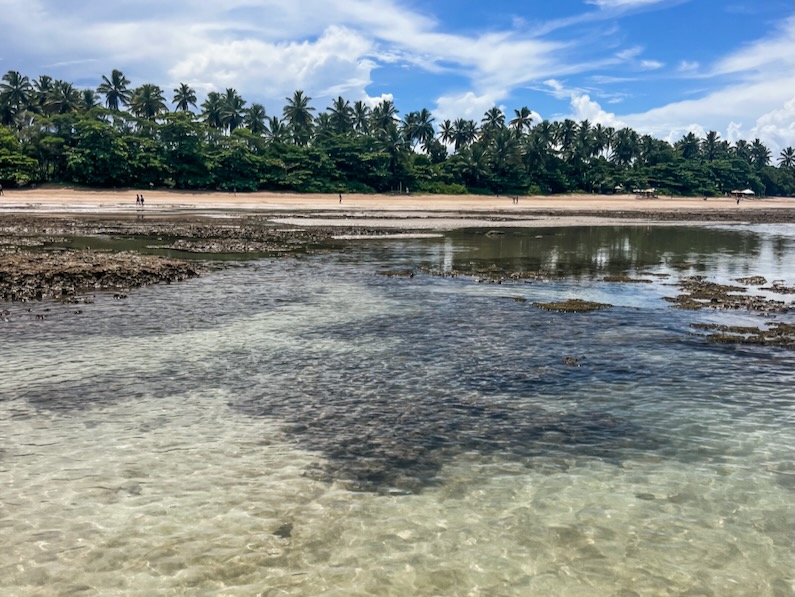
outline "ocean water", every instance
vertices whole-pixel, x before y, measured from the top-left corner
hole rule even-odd
[[[793,595],[795,506],[795,352],[775,348],[711,345],[690,326],[696,322],[761,325],[768,321],[795,321],[792,312],[770,320],[755,314],[675,310],[661,297],[676,295],[675,279],[696,273],[721,282],[754,273],[795,285],[795,232],[790,225],[736,228],[600,228],[450,232],[442,238],[348,241],[321,255],[240,262],[184,283],[133,290],[124,301],[99,293],[91,305],[4,304],[11,313],[0,331],[0,595],[597,595],[782,596]],[[378,271],[425,267],[445,272],[494,268],[559,271],[560,279],[489,284],[472,277],[384,277]],[[539,311],[532,302],[576,297],[611,303],[613,308],[583,315]],[[650,284],[602,283],[604,274],[647,272]]]

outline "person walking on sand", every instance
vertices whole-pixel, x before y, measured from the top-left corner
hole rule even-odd
[[[143,210],[144,204],[144,197],[142,193],[140,196],[140,205]]]
[[[3,189],[2,184],[0,184],[0,196],[4,196],[4,192]]]
[[[140,205],[140,195],[138,194],[136,194],[136,207],[137,209]]]
[[[341,205],[342,201],[342,197],[341,193],[338,194],[339,198],[339,202]]]

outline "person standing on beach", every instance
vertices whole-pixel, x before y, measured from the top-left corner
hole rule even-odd
[[[138,194],[136,194],[136,207],[138,208],[140,205],[140,195]]]
[[[0,196],[3,196],[4,194],[3,188],[1,183],[0,185]]]
[[[144,197],[142,193],[140,196],[140,205],[142,209],[144,206]]]
[[[342,197],[341,193],[337,194],[339,195],[339,202],[341,205],[342,201]]]

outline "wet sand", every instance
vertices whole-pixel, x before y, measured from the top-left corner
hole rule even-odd
[[[219,215],[243,212],[272,215],[285,223],[307,225],[328,225],[330,221],[345,219],[347,226],[358,220],[363,225],[373,226],[384,220],[384,227],[423,229],[457,227],[456,221],[462,219],[465,226],[493,226],[495,221],[503,221],[508,225],[595,225],[595,219],[612,218],[628,225],[627,219],[693,222],[712,221],[795,222],[795,198],[770,198],[742,200],[739,205],[731,198],[639,198],[634,195],[595,195],[581,194],[522,197],[515,204],[511,196],[385,195],[343,194],[341,203],[337,194],[187,192],[162,190],[144,191],[145,207],[140,211],[135,204],[136,189],[110,190],[103,189],[42,188],[8,191],[0,200],[0,214],[56,214]],[[425,221],[414,226],[412,220]]]

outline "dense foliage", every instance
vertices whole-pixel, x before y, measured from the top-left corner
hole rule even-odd
[[[338,97],[326,110],[318,113],[302,90],[287,99],[281,115],[268,115],[262,104],[249,104],[233,89],[210,93],[199,107],[196,92],[185,83],[173,90],[172,111],[161,87],[147,83],[133,89],[122,72],[115,70],[94,89],[75,89],[72,84],[43,75],[32,81],[14,70],[3,75],[0,89],[0,182],[7,186],[41,182],[65,182],[96,186],[139,186],[250,191],[262,189],[310,192],[386,192],[402,190],[437,193],[557,193],[575,191],[599,192],[654,187],[662,193],[685,195],[715,195],[747,187],[761,195],[795,195],[795,152],[791,146],[781,151],[776,168],[771,163],[771,152],[760,140],[730,144],[711,131],[702,140],[691,132],[673,145],[625,127],[619,130],[586,121],[534,122],[527,106],[507,115],[495,106],[478,122],[462,118],[436,123],[428,109],[408,113],[401,119],[393,102],[384,100],[373,108]]]

